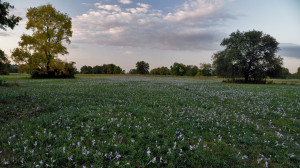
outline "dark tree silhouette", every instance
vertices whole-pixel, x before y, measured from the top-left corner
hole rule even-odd
[[[282,65],[282,58],[279,56],[275,56],[279,48],[276,39],[260,31],[254,31],[242,32],[239,31],[231,33],[229,38],[225,38],[220,45],[225,47],[225,50],[219,52],[213,55],[213,62],[216,72],[218,76],[235,78],[236,77],[243,77],[246,83],[252,80],[257,81],[261,81],[266,78],[267,72],[274,71],[277,67]]]

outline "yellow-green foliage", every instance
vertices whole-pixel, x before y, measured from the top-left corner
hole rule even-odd
[[[58,66],[57,64],[64,64],[56,61],[58,54],[64,55],[68,53],[67,48],[61,43],[64,41],[70,44],[70,37],[72,37],[72,25],[71,18],[67,15],[56,10],[52,5],[48,4],[49,5],[38,6],[40,7],[29,8],[27,14],[28,21],[26,25],[26,29],[33,31],[32,35],[23,34],[19,43],[20,47],[13,50],[12,55],[12,59],[16,62],[20,64],[28,64],[27,72],[32,73],[37,73],[35,72],[38,68],[39,72],[38,73],[53,74],[53,69],[61,69],[61,65]]]

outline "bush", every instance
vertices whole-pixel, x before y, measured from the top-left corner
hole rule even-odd
[[[75,67],[74,66],[75,63],[73,62],[71,63],[63,62],[60,60],[56,60],[51,63],[51,69],[47,74],[46,68],[38,68],[34,69],[31,73],[31,77],[34,78],[73,78],[77,71]]]

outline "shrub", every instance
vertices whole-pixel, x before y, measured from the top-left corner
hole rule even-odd
[[[31,73],[31,77],[34,78],[73,78],[77,71],[75,67],[74,66],[75,63],[73,62],[69,63],[65,62],[63,62],[60,60],[56,60],[51,63],[51,69],[47,72],[46,68],[38,68],[34,69]]]

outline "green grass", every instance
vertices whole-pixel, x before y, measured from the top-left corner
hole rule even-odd
[[[31,79],[26,75],[0,76],[0,80],[5,80],[9,83],[19,83],[6,87],[0,87],[0,167],[34,167],[38,165],[42,167],[52,166],[59,167],[113,167],[117,166],[124,167],[266,167],[296,167],[300,165],[300,85],[272,84],[267,85],[235,84],[223,84],[221,79],[209,78],[189,78],[138,76],[88,76],[82,75],[75,79]]]

